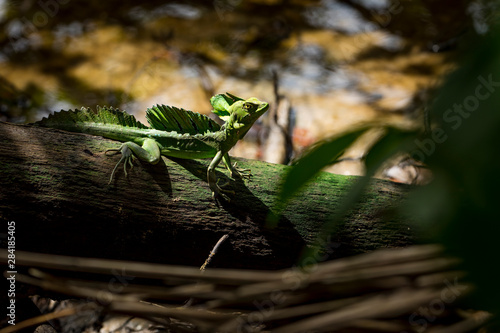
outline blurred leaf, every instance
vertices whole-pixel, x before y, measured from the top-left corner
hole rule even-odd
[[[305,263],[310,264],[312,258],[320,258],[317,254],[323,250],[324,244],[328,244],[327,239],[336,229],[342,226],[346,216],[353,207],[359,202],[376,171],[380,168],[385,161],[397,153],[407,150],[410,146],[415,137],[415,132],[404,131],[396,128],[389,127],[386,132],[372,147],[368,153],[365,161],[367,169],[366,175],[358,178],[354,184],[347,190],[339,205],[335,215],[328,221],[326,221],[320,234],[317,243],[307,249],[301,258]],[[303,263],[299,261],[299,266]]]
[[[364,127],[357,130],[344,134],[340,136],[323,142],[319,144],[297,162],[285,176],[283,184],[279,195],[279,199],[282,204],[286,203],[293,196],[318,174],[323,168],[332,163],[341,156],[346,149],[361,135],[367,131],[370,127]]]
[[[383,163],[396,154],[402,152],[408,151],[412,146],[412,142],[416,137],[417,133],[413,131],[402,130],[394,127],[388,127],[385,134],[374,144],[368,152],[365,158],[366,172],[367,176],[373,176],[377,170],[381,167]]]
[[[493,311],[500,311],[500,290],[498,283],[500,276],[500,268],[496,263],[500,254],[500,224],[498,218],[500,179],[500,157],[498,153],[498,147],[500,140],[500,29],[493,26],[488,34],[468,43],[469,49],[460,66],[447,78],[430,110],[434,125],[428,137],[418,139],[419,155],[425,157],[425,162],[433,169],[434,181],[428,186],[421,188],[412,195],[407,208],[412,215],[418,217],[418,223],[432,231],[433,241],[442,242],[453,255],[461,258],[468,275],[477,287],[475,295],[476,307]]]

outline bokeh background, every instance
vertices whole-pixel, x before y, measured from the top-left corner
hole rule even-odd
[[[374,121],[410,128],[423,127],[425,109],[435,89],[454,67],[461,47],[468,41],[487,32],[494,7],[489,1],[374,0],[275,1],[271,0],[155,1],[1,0],[0,5],[0,120],[20,123],[33,122],[54,111],[84,106],[109,105],[127,110],[143,122],[146,108],[155,104],[168,104],[207,114],[211,111],[209,99],[213,94],[227,91],[246,98],[254,96],[272,103],[276,100],[275,88],[289,100],[290,120],[287,128],[292,146],[282,163],[287,163],[315,142],[343,132],[360,123]],[[364,174],[362,159],[377,133],[371,133],[360,139],[330,171],[343,174]],[[266,137],[266,118],[261,125],[233,150],[233,155],[263,160],[262,143]],[[403,182],[411,182],[415,175],[400,176],[394,170],[386,177]]]
[[[146,108],[157,103],[172,105],[210,114],[209,96],[226,91],[247,98],[253,95],[276,105],[277,96],[289,102],[287,130],[291,147],[281,163],[287,163],[313,144],[367,122],[382,124],[423,134],[412,139],[424,160],[408,164],[414,169],[405,168],[403,157],[392,161],[379,176],[407,183],[415,183],[419,169],[432,169],[433,177],[423,175],[417,183],[433,182],[412,193],[404,209],[426,232],[464,262],[464,266],[478,287],[477,307],[498,310],[500,297],[498,260],[500,227],[497,216],[500,160],[497,153],[500,131],[500,98],[497,90],[500,85],[500,30],[493,28],[499,2],[482,0],[323,0],[319,1],[227,0],[172,2],[45,0],[0,0],[0,120],[18,123],[34,122],[56,110],[108,104],[124,109],[143,122]],[[361,137],[329,171],[353,175],[364,174],[363,158],[381,135],[375,128]],[[268,115],[233,150],[232,155],[262,159],[271,122]],[[486,98],[478,96],[478,86],[484,92],[489,92]],[[467,110],[455,111],[455,105],[464,106]]]

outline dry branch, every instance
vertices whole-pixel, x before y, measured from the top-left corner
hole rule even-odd
[[[269,271],[210,269],[200,273],[199,268],[59,256],[20,252],[17,257],[18,267],[31,267],[30,274],[17,275],[18,280],[51,291],[94,301],[97,313],[105,314],[116,313],[143,317],[155,321],[160,321],[173,332],[207,332],[257,332],[261,331],[284,332],[370,332],[377,330],[387,332],[416,332],[426,329],[447,332],[466,332],[481,326],[490,318],[489,314],[480,311],[473,314],[459,309],[457,300],[472,291],[472,286],[460,280],[464,272],[456,271],[457,260],[444,255],[440,246],[426,245],[397,250],[379,250],[372,253],[340,259],[306,268]],[[110,281],[120,281],[117,272],[126,273],[119,288],[115,285],[110,286]],[[434,305],[441,302],[444,309],[437,314]],[[433,319],[426,321],[426,308],[432,311]],[[6,258],[7,251],[1,249],[0,258]]]

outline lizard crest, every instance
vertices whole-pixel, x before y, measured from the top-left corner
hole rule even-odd
[[[110,151],[121,153],[122,157],[115,166],[111,174],[110,184],[119,165],[123,163],[124,171],[127,175],[127,165],[131,167],[133,158],[152,164],[159,163],[161,155],[172,157],[191,159],[200,158],[212,158],[211,162],[207,169],[207,179],[214,198],[221,197],[225,198],[224,192],[232,192],[221,189],[217,183],[215,168],[222,160],[233,178],[250,178],[249,170],[240,169],[231,164],[228,152],[238,141],[243,138],[256,120],[268,110],[269,104],[253,97],[245,100],[228,93],[213,96],[210,101],[213,108],[212,112],[219,116],[226,123],[222,126],[208,117],[204,115],[172,106],[156,105],[146,110],[146,118],[150,127],[141,123],[132,115],[111,107],[97,107],[96,111],[84,107],[79,110],[60,111],[46,117],[33,125],[102,136],[106,138],[123,142],[120,148],[107,149],[106,153]]]

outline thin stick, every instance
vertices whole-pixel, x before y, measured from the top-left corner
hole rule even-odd
[[[83,310],[93,310],[97,308],[94,304],[90,305],[86,304],[80,307],[74,307],[68,308],[55,312],[47,314],[43,314],[32,318],[27,319],[21,322],[11,326],[8,326],[0,330],[1,333],[10,333],[18,331],[33,326],[47,322],[51,320],[69,316],[73,315]]]
[[[216,253],[221,244],[230,236],[227,234],[226,234],[222,236],[216,244],[210,253],[208,257],[202,266],[200,267],[200,271],[204,271],[207,265],[208,265],[212,258]]]

